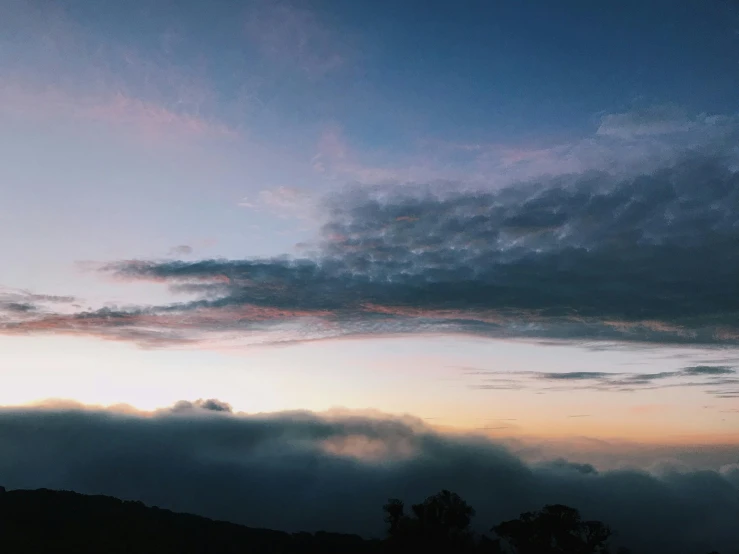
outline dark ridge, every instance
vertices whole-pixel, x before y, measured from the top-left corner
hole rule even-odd
[[[249,527],[185,513],[178,513],[156,507],[149,507],[140,502],[122,500],[112,497],[46,489],[5,491],[0,486],[0,551],[4,554],[41,554],[45,553],[106,554],[126,553],[137,554],[193,554],[197,553],[230,554],[354,553],[358,554],[379,552],[381,543],[376,540],[366,540],[356,535],[321,532],[313,533],[290,533]]]

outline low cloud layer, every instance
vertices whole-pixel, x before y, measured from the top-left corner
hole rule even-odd
[[[617,178],[598,172],[522,183],[495,191],[441,192],[422,187],[352,189],[326,199],[327,220],[320,237],[303,258],[179,261],[122,261],[104,265],[100,271],[125,280],[148,280],[168,284],[173,292],[194,295],[196,299],[168,305],[89,311],[71,315],[21,314],[0,323],[0,331],[11,334],[46,332],[89,334],[151,346],[183,345],[224,338],[256,343],[322,339],[342,336],[440,332],[502,337],[544,337],[569,340],[616,340],[649,342],[737,345],[739,338],[739,175],[722,158],[686,154],[676,163],[637,177]]]
[[[388,497],[401,497],[412,503],[445,487],[458,492],[479,510],[476,522],[483,531],[496,522],[550,502],[561,502],[579,508],[586,517],[605,520],[619,532],[617,541],[645,551],[698,552],[733,547],[739,540],[739,469],[736,465],[717,470],[663,469],[658,475],[637,470],[602,471],[590,464],[559,459],[527,464],[509,450],[479,437],[439,435],[417,419],[337,413],[320,415],[307,412],[249,415],[229,413],[218,400],[179,403],[177,407],[150,414],[67,408],[0,409],[0,484],[10,488],[61,487],[86,493],[101,493],[247,524],[290,530],[332,530],[377,535],[383,532],[381,506]]]

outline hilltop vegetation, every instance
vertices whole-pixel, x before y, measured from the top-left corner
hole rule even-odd
[[[561,505],[549,505],[536,512],[522,513],[519,518],[499,523],[491,528],[491,536],[479,535],[469,528],[476,511],[456,494],[445,490],[411,507],[408,514],[401,499],[391,499],[383,507],[388,535],[383,539],[365,539],[357,535],[324,532],[310,533],[291,533],[250,527],[172,511],[107,496],[93,496],[45,489],[4,491],[0,486],[0,552],[7,554],[73,553],[78,554],[108,553],[165,554],[310,554],[314,553],[331,554],[415,553],[434,554],[603,554],[615,551],[608,547],[612,532],[603,522],[583,520],[576,509]],[[627,554],[628,550],[619,547],[616,554]]]

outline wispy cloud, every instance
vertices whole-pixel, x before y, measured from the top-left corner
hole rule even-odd
[[[599,372],[567,372],[565,373],[543,373],[539,375],[542,379],[558,381],[559,380],[573,380],[577,381],[584,380],[601,379],[608,376],[610,374]]]
[[[684,375],[699,376],[707,375],[709,376],[720,375],[727,375],[737,373],[733,368],[726,366],[711,366],[701,365],[699,366],[694,366],[688,367],[683,370]]]
[[[340,125],[334,123],[325,126],[317,142],[316,152],[311,161],[314,171],[342,184],[348,182],[367,184],[393,184],[426,182],[466,178],[470,178],[475,171],[474,167],[454,168],[443,162],[439,163],[440,156],[433,154],[409,152],[405,155],[388,156],[382,152],[371,152],[354,147]]]
[[[181,256],[188,255],[192,254],[194,250],[192,246],[186,245],[177,245],[179,246],[172,247],[169,252],[170,255]]]
[[[0,287],[0,322],[7,321],[23,320],[40,316],[45,313],[57,313],[61,308],[74,309],[77,299],[71,296],[65,296],[38,294],[25,290]]]
[[[639,108],[627,112],[608,114],[603,116],[597,131],[598,135],[614,136],[620,138],[629,139],[645,135],[661,135],[688,131],[713,122],[709,116],[703,114],[694,118],[689,117],[686,110],[676,105],[666,104],[668,105],[656,105]]]
[[[730,159],[735,168],[739,160],[739,118],[735,115],[690,114],[680,107],[671,105],[656,105],[603,114],[594,122],[593,132],[567,141],[556,141],[542,137],[536,142],[517,144],[453,141],[430,137],[419,138],[416,147],[393,155],[378,156],[378,152],[358,152],[338,126],[329,127],[320,140],[315,165],[316,170],[344,179],[368,184],[445,181],[455,181],[479,188],[503,187],[517,181],[594,171],[605,172],[613,176],[630,177],[657,170],[666,163],[674,163],[683,156],[686,150],[706,155],[720,154]]]
[[[231,138],[237,137],[238,133],[224,124],[208,120],[189,113],[175,111],[163,105],[126,95],[119,92],[94,94],[79,93],[69,89],[48,87],[37,87],[29,83],[0,81],[0,110],[15,116],[22,116],[27,119],[49,119],[93,122],[111,126],[118,131],[127,130],[135,132],[139,138],[154,142],[173,139],[216,138],[220,137]]]
[[[246,11],[245,31],[247,38],[255,42],[261,53],[274,63],[292,67],[314,78],[321,77],[342,67],[354,53],[347,38],[341,35],[316,13],[301,4],[272,0],[261,0],[253,2]]]
[[[196,62],[185,65],[177,62],[171,53],[172,39],[162,42],[161,48],[143,51],[112,36],[102,38],[74,20],[62,6],[47,6],[43,9],[28,3],[15,2],[0,8],[0,17],[13,32],[4,35],[0,42],[4,55],[2,76],[0,80],[0,113],[31,119],[46,119],[94,122],[137,133],[139,138],[154,141],[186,140],[196,138],[236,137],[239,132],[219,116],[215,88]]]
[[[471,388],[483,390],[534,390],[554,392],[560,391],[569,392],[575,391],[626,392],[672,388],[701,388],[705,393],[721,398],[731,397],[739,388],[739,375],[736,369],[726,366],[697,366],[690,366],[675,371],[648,373],[620,372],[548,372],[526,371],[511,372],[498,370],[485,370],[477,369],[471,372],[461,368],[465,375],[476,381],[470,384]],[[645,413],[654,411],[648,406],[638,412]]]
[[[283,219],[315,219],[318,215],[317,198],[309,190],[295,187],[279,186],[273,188],[263,189],[253,197],[244,197],[237,203],[241,207],[248,208],[260,211],[264,211]]]

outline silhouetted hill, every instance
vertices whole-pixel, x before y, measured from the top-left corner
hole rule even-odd
[[[189,553],[238,554],[339,553],[372,553],[380,551],[381,541],[363,539],[359,536],[321,532],[292,534],[278,531],[253,528],[193,515],[147,506],[140,502],[123,501],[113,497],[84,495],[68,491],[39,490],[0,491],[0,551],[4,554],[39,554],[48,552],[85,554],[89,553],[184,554]]]

